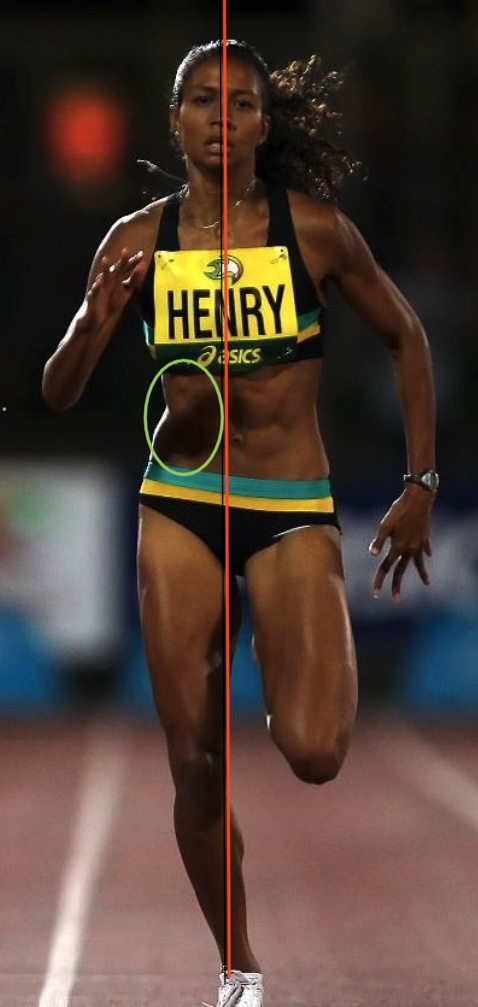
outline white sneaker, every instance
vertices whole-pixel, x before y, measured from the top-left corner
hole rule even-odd
[[[263,985],[262,978],[258,977],[250,980],[244,973],[238,970],[232,970],[231,975],[226,977],[221,973],[216,1007],[250,1007],[263,1007]],[[212,1006],[204,1003],[204,1007],[210,1007]]]
[[[245,981],[242,985],[242,992],[238,1002],[239,1007],[263,1007],[263,982],[262,977],[258,977],[251,979],[244,976]]]

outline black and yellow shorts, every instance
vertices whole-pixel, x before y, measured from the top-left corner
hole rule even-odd
[[[323,479],[308,481],[276,480],[229,476],[228,484],[230,563],[231,574],[243,576],[245,563],[254,553],[271,545],[280,537],[294,530],[313,525],[329,525],[340,529],[329,480]],[[182,525],[199,537],[223,564],[224,558],[225,487],[223,474],[203,471],[194,475],[188,475],[188,470],[177,468],[174,474],[151,460],[145,471],[139,498],[142,505],[153,509]]]

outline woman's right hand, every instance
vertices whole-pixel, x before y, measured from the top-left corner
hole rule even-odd
[[[126,246],[122,251],[117,261],[111,262],[110,256],[104,255],[100,261],[100,270],[88,289],[82,306],[77,316],[79,330],[99,332],[106,323],[116,320],[120,315],[133,293],[142,283],[147,267],[142,249],[132,255]]]
[[[62,411],[76,404],[110,339],[122,312],[133,293],[142,283],[147,267],[143,251],[131,254],[128,248],[124,246],[118,259],[114,262],[109,255],[102,255],[97,266],[93,266],[88,287],[83,303],[71,322],[66,334],[45,364],[42,379],[42,395],[49,407],[57,411]]]

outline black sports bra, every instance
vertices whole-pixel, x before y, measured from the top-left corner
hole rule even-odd
[[[173,193],[164,204],[152,261],[136,300],[142,318],[147,346],[158,364],[195,362],[213,373],[221,373],[225,360],[225,318],[227,314],[227,356],[229,372],[233,374],[246,373],[264,366],[289,363],[322,356],[322,339],[321,328],[323,309],[302,258],[295,233],[286,188],[277,186],[268,190],[270,217],[266,247],[228,249],[227,265],[227,312],[224,301],[224,257],[220,250],[180,250],[178,240],[179,194]]]

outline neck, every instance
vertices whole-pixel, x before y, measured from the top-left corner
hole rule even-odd
[[[183,209],[184,220],[192,226],[204,229],[213,228],[218,225],[222,215],[224,203],[222,186],[216,182],[210,183],[205,179],[198,186],[193,178],[182,188],[180,196]],[[235,181],[228,190],[227,197],[228,212],[232,212],[252,197],[255,192],[257,181],[253,174],[247,181]]]

